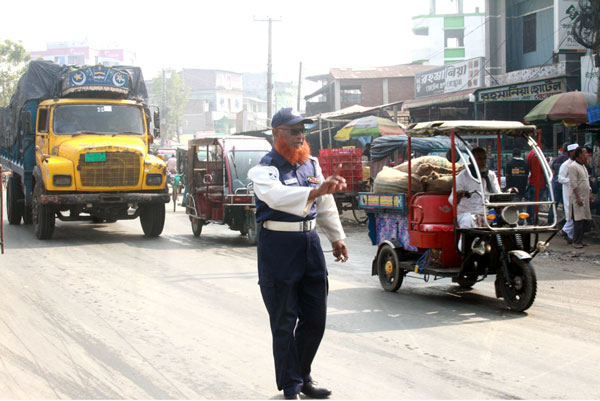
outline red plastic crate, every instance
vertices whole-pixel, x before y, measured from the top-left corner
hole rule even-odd
[[[339,164],[343,165],[339,174],[346,179],[348,187],[347,191],[358,191],[362,189],[361,181],[363,177],[362,166],[362,149],[358,148],[335,148],[333,149],[321,149],[319,153],[319,163],[322,169],[324,177],[331,176]]]

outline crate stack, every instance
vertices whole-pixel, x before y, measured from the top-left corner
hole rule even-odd
[[[362,164],[362,149],[358,148],[335,148],[333,149],[321,149],[319,152],[319,163],[322,169],[324,177],[331,176],[339,164],[343,165],[339,174],[347,180],[347,191],[353,192],[361,190],[363,177]]]

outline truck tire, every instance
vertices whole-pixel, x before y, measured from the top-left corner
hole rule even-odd
[[[7,217],[10,225],[19,225],[21,221],[21,217],[23,216],[23,212],[24,206],[23,201],[24,197],[21,183],[19,177],[12,174],[11,175],[8,180],[7,189]]]
[[[43,182],[36,182],[33,193],[32,202],[32,217],[35,236],[40,240],[51,239],[55,228],[55,213],[52,206],[41,204],[40,200],[43,192]]]
[[[162,232],[164,227],[165,217],[165,204],[161,203],[152,203],[150,204],[144,205],[142,210],[140,214],[140,220],[145,237],[151,238],[159,236]]]

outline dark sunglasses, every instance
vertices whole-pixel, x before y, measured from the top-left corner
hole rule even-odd
[[[293,135],[298,135],[300,134],[305,135],[306,131],[305,128],[288,128],[280,127],[279,129],[285,130],[290,132]]]

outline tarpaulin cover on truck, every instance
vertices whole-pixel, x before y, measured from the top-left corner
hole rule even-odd
[[[3,150],[13,146],[17,139],[19,131],[19,116],[23,107],[30,101],[41,101],[61,96],[62,84],[63,80],[68,79],[68,74],[81,67],[75,66],[61,66],[54,62],[45,60],[34,60],[29,63],[26,73],[21,77],[8,107],[0,108],[0,146]],[[124,97],[131,99],[142,98],[147,104],[148,94],[140,67],[126,66],[115,66],[110,68],[129,74],[130,78],[129,92]]]
[[[375,138],[371,145],[371,160],[376,161],[392,154],[399,148],[407,148],[408,137],[405,135],[388,135]],[[411,143],[411,151],[426,155],[433,150],[438,149],[450,149],[451,145],[450,137],[446,136],[433,136],[435,137],[418,138],[412,138]],[[458,148],[463,149],[464,145],[459,141],[457,139],[456,144]]]

